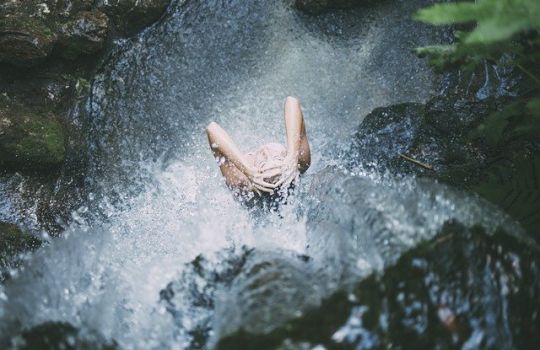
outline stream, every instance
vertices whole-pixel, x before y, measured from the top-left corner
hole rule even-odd
[[[117,41],[96,77],[79,118],[87,131],[89,165],[84,205],[72,213],[72,223],[63,235],[37,251],[0,289],[0,341],[17,348],[19,332],[49,322],[66,322],[81,330],[80,337],[95,337],[113,341],[122,349],[178,349],[214,347],[220,338],[241,328],[266,333],[290,317],[297,316],[327,296],[396,261],[403,252],[434,236],[447,220],[455,219],[466,226],[481,225],[489,232],[501,226],[520,231],[503,213],[481,200],[436,182],[361,169],[344,170],[351,137],[365,115],[377,107],[407,101],[421,102],[438,93],[439,79],[410,49],[441,40],[442,33],[411,20],[412,13],[431,1],[381,1],[355,10],[337,11],[314,17],[298,13],[288,1],[239,0],[179,1],[172,3],[163,19],[134,38]],[[301,98],[312,154],[312,165],[290,199],[277,209],[247,208],[228,191],[208,148],[205,127],[212,120],[222,125],[245,152],[267,142],[284,142],[283,102],[288,94]]]

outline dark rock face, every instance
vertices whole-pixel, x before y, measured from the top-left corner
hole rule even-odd
[[[534,348],[540,341],[539,322],[540,312],[539,248],[499,231],[494,235],[488,235],[480,229],[469,230],[455,223],[448,223],[435,238],[420,245],[403,255],[394,266],[387,269],[381,274],[374,274],[356,284],[350,292],[341,290],[324,300],[320,306],[306,312],[304,316],[287,322],[268,334],[258,334],[242,331],[220,339],[217,349],[273,349],[277,348],[298,349],[312,348],[318,345],[328,349],[431,348]]]
[[[55,53],[65,58],[74,59],[80,55],[94,54],[100,51],[111,30],[120,35],[131,35],[157,20],[163,13],[170,0],[147,0],[143,1],[129,0],[107,1],[69,0],[61,1],[47,0],[41,1],[31,0],[22,2],[4,1],[0,6],[0,63],[4,62],[19,66],[32,66],[43,62],[46,58]]]
[[[491,145],[485,139],[471,136],[491,114],[499,111],[512,100],[508,97],[491,97],[480,100],[460,98],[454,96],[434,97],[425,104],[413,103],[405,103],[376,109],[365,118],[355,135],[352,147],[344,157],[348,157],[350,169],[365,168],[400,174],[413,174],[417,176],[430,177],[466,190],[473,191],[502,208],[515,219],[520,221],[526,230],[538,239],[540,230],[540,191],[534,184],[539,182],[538,168],[540,163],[540,158],[537,147],[519,138],[514,138],[501,144]]]
[[[64,24],[60,30],[60,38],[58,44],[58,51],[61,56],[72,60],[81,54],[93,54],[98,52],[102,49],[109,30],[109,19],[104,13],[97,11],[84,11],[77,14],[74,19]]]
[[[140,1],[132,0],[117,0],[107,1],[99,0],[97,3],[97,8],[106,13],[114,25],[115,30],[122,35],[130,35],[147,26],[159,19],[171,0],[144,0]]]
[[[0,165],[6,168],[13,169],[22,169],[31,170],[53,168],[61,165],[64,161],[65,151],[64,145],[65,139],[62,125],[57,121],[39,116],[31,113],[20,112],[19,114],[3,115],[0,120]]]
[[[14,65],[23,66],[34,65],[43,61],[52,51],[57,36],[51,30],[48,26],[38,19],[30,18],[21,19],[17,18],[7,17],[0,20],[0,62],[6,62]]]
[[[85,122],[80,120],[77,112],[88,89],[97,65],[101,60],[108,42],[115,37],[134,34],[156,20],[162,15],[170,0],[129,0],[107,1],[81,0],[32,0],[22,1],[0,0],[0,187],[17,191],[21,188],[33,189],[26,193],[3,193],[5,198],[17,197],[19,201],[12,207],[35,208],[40,227],[31,229],[47,229],[51,234],[62,230],[58,224],[69,217],[68,212],[78,206],[83,190],[79,188],[84,182],[85,153],[84,134]],[[26,218],[14,218],[9,214],[1,219],[22,224]]]
[[[41,349],[45,350],[66,349],[64,350],[87,349],[113,350],[118,348],[117,343],[104,340],[103,337],[93,332],[81,331],[69,323],[61,322],[47,322],[26,330],[21,335],[21,340],[20,344],[13,344],[13,349]]]
[[[350,8],[362,5],[366,3],[366,0],[295,0],[295,6],[300,10],[307,13],[312,14],[318,14],[330,9],[341,9]]]
[[[456,183],[467,181],[466,177],[476,176],[477,172],[487,161],[489,149],[481,144],[472,144],[466,140],[469,132],[478,126],[490,114],[500,109],[509,100],[504,98],[492,98],[481,101],[472,101],[450,97],[435,97],[425,104],[408,103],[378,108],[367,115],[355,135],[352,150],[354,154],[349,164],[353,167],[360,164],[390,169],[398,172],[434,177]],[[401,154],[408,156],[432,167],[432,171],[404,159]]]
[[[16,225],[0,221],[0,284],[11,278],[10,269],[20,266],[26,257],[26,253],[41,247],[42,241],[34,236],[23,231]]]

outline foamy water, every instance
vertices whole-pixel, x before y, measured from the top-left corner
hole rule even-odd
[[[363,234],[363,244],[354,249],[353,264],[359,276],[384,265],[387,258],[434,234],[447,218],[458,217],[471,224],[484,215],[482,204],[435,184],[418,187],[412,179],[403,191],[400,183],[360,172],[345,176],[367,180],[365,208],[344,199],[342,211],[330,211],[330,218],[318,221],[308,217],[323,201],[339,205],[341,197],[319,196],[312,180],[328,165],[340,166],[337,149],[347,148],[351,135],[363,116],[374,107],[404,101],[422,101],[430,95],[435,82],[429,70],[409,53],[410,48],[430,42],[434,33],[408,19],[415,8],[407,3],[380,4],[368,9],[311,18],[299,15],[286,2],[246,1],[177,2],[162,21],[133,40],[119,42],[94,83],[86,112],[92,164],[89,174],[88,204],[73,213],[73,223],[60,239],[39,250],[2,290],[0,331],[5,336],[47,321],[66,321],[78,327],[95,330],[107,338],[116,340],[122,348],[186,348],[190,340],[159,301],[159,292],[182,273],[185,265],[200,254],[214,260],[223,249],[244,246],[266,251],[308,254],[322,264],[333,261],[332,273],[346,269],[336,257],[343,248],[327,245],[335,240],[349,246],[349,230],[329,223],[349,220],[351,216],[360,218],[353,234]],[[314,162],[291,200],[276,213],[251,213],[229,193],[209,151],[204,128],[212,119],[222,125],[245,152],[265,142],[284,142],[283,103],[287,94],[301,97]],[[380,226],[390,233],[385,244],[368,220],[375,207],[381,215]],[[307,249],[311,232],[324,232]],[[407,210],[414,202],[426,206],[415,211]],[[218,325],[230,310],[220,311]],[[344,187],[327,181],[320,185]]]

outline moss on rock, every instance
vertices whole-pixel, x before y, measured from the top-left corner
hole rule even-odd
[[[18,170],[23,170],[40,169],[57,167],[63,163],[65,155],[65,137],[63,127],[59,122],[26,112],[13,116],[8,116],[0,114],[0,164],[9,169]]]
[[[42,62],[51,52],[57,38],[54,31],[46,22],[39,18],[22,16],[11,16],[0,19],[0,62],[6,62],[15,65],[30,66]]]
[[[41,245],[41,241],[38,239],[28,234],[23,233],[16,225],[2,222],[0,222],[0,266],[4,266],[8,264],[11,259],[17,254],[27,250],[34,249]]]

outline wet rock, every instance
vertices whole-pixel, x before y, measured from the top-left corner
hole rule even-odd
[[[33,236],[22,232],[17,225],[3,222],[0,221],[0,268],[12,265],[15,256],[20,253],[37,248],[41,245],[41,241]]]
[[[112,21],[117,32],[121,35],[131,35],[154,22],[158,20],[165,11],[170,1],[171,0],[111,0],[105,1],[101,0],[97,2],[97,8],[107,14]]]
[[[349,164],[354,167],[361,164],[382,169],[432,177],[455,184],[465,182],[470,178],[477,176],[479,171],[488,159],[489,149],[481,144],[472,144],[468,138],[470,131],[477,127],[487,116],[501,108],[509,100],[502,98],[498,99],[492,98],[481,101],[472,101],[450,97],[435,97],[425,104],[407,103],[378,108],[366,116],[354,137],[352,150],[355,155]],[[405,159],[403,155],[429,166],[425,167]]]
[[[63,163],[65,155],[65,141],[64,130],[61,124],[52,118],[36,115],[28,111],[22,110],[7,110],[0,108],[0,164],[2,167],[14,170],[29,170],[57,168]]]
[[[366,0],[295,0],[295,6],[300,10],[307,13],[312,14],[318,14],[330,9],[339,9],[350,8],[362,5],[366,3]]]
[[[218,289],[226,287],[239,275],[248,258],[252,255],[253,251],[243,248],[239,251],[227,250],[219,252],[216,257],[206,258],[200,255],[187,265],[179,277],[160,292],[160,302],[173,317],[176,325],[190,340],[190,348],[205,348],[212,328],[212,317],[215,307],[215,300]]]
[[[100,62],[109,41],[115,37],[134,34],[161,17],[170,0],[137,1],[133,0],[104,1],[84,0],[37,0],[17,1],[5,0],[0,3],[0,187],[14,192],[5,194],[2,202],[20,212],[21,217],[15,219],[12,212],[2,218],[18,222],[36,221],[29,226],[56,234],[62,230],[62,223],[69,222],[71,210],[80,205],[81,198],[85,196],[83,187],[87,154],[84,133],[86,122],[79,112],[82,107],[97,66]],[[27,192],[19,194],[19,188],[32,188]],[[16,182],[22,186],[13,186]]]
[[[508,97],[490,97],[483,99],[465,99],[450,95],[433,98],[424,104],[414,103],[405,103],[376,109],[365,118],[355,135],[351,149],[344,157],[349,157],[349,169],[375,169],[382,172],[387,171],[396,174],[412,174],[418,176],[434,178],[462,189],[473,191],[502,208],[523,225],[527,231],[539,238],[540,226],[540,190],[531,184],[539,182],[537,169],[540,159],[538,155],[538,147],[520,138],[511,138],[503,143],[494,145],[486,141],[485,137],[477,137],[475,133],[493,113],[500,111],[513,100]]]
[[[65,349],[63,350],[88,349],[113,350],[118,348],[116,342],[106,340],[100,335],[90,331],[83,331],[66,322],[46,322],[26,330],[22,333],[18,339],[11,344],[13,349],[39,349],[48,350]]]
[[[303,349],[317,346],[329,349],[420,348],[534,348],[540,341],[539,323],[540,319],[540,284],[539,247],[500,231],[493,235],[487,234],[479,228],[467,229],[457,223],[448,223],[436,237],[419,245],[402,256],[395,265],[388,268],[381,274],[376,273],[357,283],[350,291],[340,290],[322,302],[320,306],[307,311],[302,317],[283,323],[280,327],[267,334],[240,331],[220,339],[217,349],[277,349]]]
[[[23,2],[8,1],[0,5],[3,11],[0,11],[0,63],[7,63],[18,66],[27,67],[41,63],[55,53],[64,58],[73,59],[81,55],[92,55],[101,51],[107,38],[108,33],[112,26],[113,31],[122,36],[133,34],[159,19],[167,7],[169,0],[151,0],[137,1],[133,0],[101,1],[96,2],[88,0],[41,1],[32,0]]]
[[[60,30],[60,38],[58,42],[58,53],[65,58],[73,59],[82,54],[94,54],[98,52],[103,48],[109,29],[109,19],[104,13],[97,11],[84,11],[77,14],[75,18],[64,24]]]
[[[182,335],[190,340],[190,348],[212,348],[218,333],[221,337],[244,328],[258,333],[270,329],[301,312],[308,305],[314,305],[320,300],[321,292],[308,259],[289,252],[273,252],[242,248],[238,251],[226,250],[219,252],[217,256],[207,257],[200,256],[188,265],[176,281],[170,283],[160,294],[162,304],[173,317],[178,328]]]
[[[42,62],[48,57],[52,50],[57,38],[55,31],[40,18],[32,17],[22,15],[18,16],[0,18],[0,63],[4,62],[19,66],[31,66]]]

